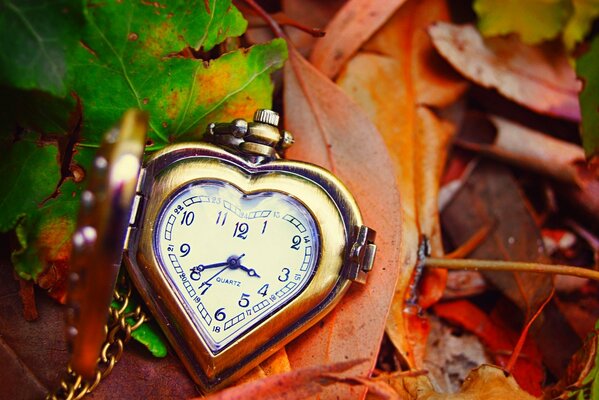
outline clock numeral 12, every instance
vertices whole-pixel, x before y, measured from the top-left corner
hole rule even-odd
[[[247,223],[241,223],[237,222],[235,225],[235,229],[234,232],[233,237],[237,237],[245,240],[249,231],[249,227]]]

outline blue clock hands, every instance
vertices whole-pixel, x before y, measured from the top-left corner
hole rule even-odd
[[[226,262],[217,263],[206,265],[199,265],[191,268],[190,278],[197,281],[201,278],[201,274],[204,270],[222,267],[223,268],[214,274],[200,285],[199,289],[203,289],[201,293],[203,296],[212,285],[211,281],[228,269],[233,270],[239,269],[247,273],[248,276],[261,278],[259,275],[254,269],[246,267],[239,262],[245,256],[245,252],[238,257],[232,256],[228,258]]]

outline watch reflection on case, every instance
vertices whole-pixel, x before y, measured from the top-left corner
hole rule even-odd
[[[307,285],[314,274],[319,252],[319,234],[313,216],[298,200],[282,192],[268,191],[246,195],[231,184],[215,181],[200,181],[188,185],[174,195],[159,214],[154,235],[154,244],[160,265],[174,290],[195,319],[195,323],[208,346],[215,354],[296,297]]]

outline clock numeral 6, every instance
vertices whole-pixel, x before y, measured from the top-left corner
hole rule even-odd
[[[299,250],[301,242],[301,238],[299,235],[295,235],[292,239],[292,243],[294,243],[289,247],[296,250]]]
[[[278,276],[278,280],[281,282],[285,282],[289,279],[289,275],[290,271],[288,268],[283,268],[282,271],[282,275],[280,275]]]
[[[181,225],[185,224],[185,225],[189,226],[193,223],[194,219],[195,216],[193,211],[184,211],[181,221]]]
[[[217,321],[223,321],[226,317],[226,315],[224,311],[222,311],[226,308],[222,307],[224,308],[220,308],[215,312],[214,316]]]
[[[248,307],[250,303],[249,299],[250,295],[245,293],[242,293],[241,297],[238,302],[238,304],[239,306],[244,308]]]
[[[237,237],[245,240],[249,231],[249,227],[247,223],[241,223],[237,222],[235,225],[235,229],[234,232],[233,237]]]

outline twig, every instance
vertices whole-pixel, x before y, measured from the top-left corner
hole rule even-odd
[[[256,12],[259,16],[263,18],[270,27],[276,37],[281,38],[285,38],[285,34],[278,22],[259,5],[253,0],[244,0],[245,3]]]
[[[599,271],[584,268],[565,265],[510,261],[483,260],[477,259],[445,259],[428,257],[423,260],[423,266],[431,268],[440,268],[462,270],[491,271],[502,271],[525,272],[567,275],[590,279],[599,281]]]

